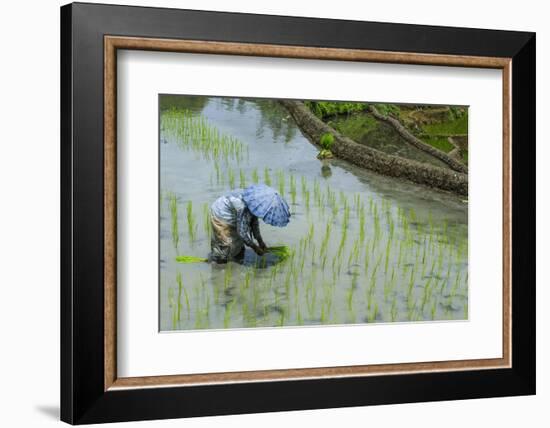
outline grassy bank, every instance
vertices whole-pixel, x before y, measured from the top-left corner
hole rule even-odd
[[[389,104],[375,104],[378,111],[384,115],[390,115],[396,118],[410,131],[424,142],[446,153],[450,152],[456,147],[448,141],[448,137],[459,136],[468,136],[468,112],[466,108],[460,107],[420,106]],[[381,125],[368,111],[369,103],[333,102],[317,102],[309,101],[304,104],[318,117],[344,135],[358,142],[363,142],[371,138],[380,138],[380,129]],[[464,155],[464,160],[467,161],[468,156],[467,149]]]

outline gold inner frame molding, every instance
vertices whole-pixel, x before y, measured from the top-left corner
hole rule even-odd
[[[365,50],[221,42],[111,36],[104,36],[104,386],[104,390],[135,388],[175,386],[188,386],[210,384],[348,377],[428,372],[506,368],[511,367],[511,214],[512,210],[511,201],[511,58],[505,58],[373,51]],[[117,110],[116,103],[117,81],[117,53],[118,49],[210,54],[370,62],[502,69],[503,113],[503,178],[503,289],[502,327],[503,345],[502,358],[351,366],[253,371],[121,378],[117,376],[116,258],[117,254],[116,231],[117,223],[116,212],[117,190],[116,148]]]

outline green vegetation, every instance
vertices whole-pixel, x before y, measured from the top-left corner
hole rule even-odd
[[[239,162],[243,160],[248,154],[248,146],[244,144],[232,136],[220,132],[217,128],[213,126],[202,116],[197,116],[190,111],[185,109],[172,108],[164,112],[161,116],[161,126],[163,133],[168,139],[175,140],[178,146],[184,149],[191,150],[201,154],[206,159],[223,160],[227,163],[231,160]]]
[[[177,262],[186,264],[191,263],[206,262],[209,260],[208,259],[203,257],[189,256],[177,256],[176,259]]]
[[[243,170],[241,169],[240,168],[239,175],[239,187],[241,188],[245,188],[246,186],[246,176]]]
[[[321,147],[322,148],[317,157],[320,159],[323,159],[332,158],[333,156],[331,149],[334,143],[334,136],[330,133],[326,133],[321,136],[319,143]]]
[[[254,168],[252,172],[252,181],[253,183],[258,184],[259,182],[259,178],[258,169],[256,168]]]
[[[286,179],[285,174],[283,170],[279,170],[277,173],[278,183],[278,190],[280,195],[284,197],[285,193],[285,185]]]
[[[401,110],[400,106],[393,104],[375,104],[375,106],[379,113],[385,116],[392,116],[390,115],[399,116],[401,111]]]
[[[463,135],[467,135],[468,131],[468,116],[469,115],[465,114],[460,117],[456,119],[422,126],[423,131],[427,134],[431,136],[444,136]]]
[[[468,133],[468,111],[463,107],[416,106],[388,104],[374,104],[380,114],[396,118],[413,134],[426,143],[446,153],[451,152],[455,147],[448,139],[448,137],[466,137]],[[326,120],[328,125],[332,127],[342,134],[362,144],[375,145],[372,147],[384,150],[385,147],[391,155],[395,152],[395,148],[400,140],[399,134],[392,135],[392,133],[385,129],[383,124],[366,111],[359,110],[346,117],[341,117],[326,115],[321,117]],[[467,163],[467,150],[463,155],[463,159]],[[403,140],[400,144],[407,145]]]
[[[167,196],[169,203],[169,208],[171,216],[171,229],[172,241],[177,254],[178,249],[179,239],[178,214],[178,210],[176,194],[170,192]]]
[[[290,188],[289,190],[291,198],[291,204],[294,205],[296,204],[296,195],[297,197],[296,182],[295,178],[292,174],[290,177],[290,185],[289,183]]]
[[[448,140],[446,137],[442,137],[422,136],[422,141],[446,153],[449,153],[454,147]]]
[[[420,137],[424,142],[433,146],[447,153],[454,149],[454,145],[449,142],[448,137],[457,136],[468,136],[468,115],[466,110],[458,110],[455,108],[450,108],[449,112],[459,111],[464,113],[449,113],[450,118],[452,119],[442,122],[424,125],[421,127],[422,131]],[[463,154],[463,159],[467,164],[468,158],[468,151],[466,150]]]
[[[364,103],[344,102],[313,101],[306,101],[305,104],[316,116],[322,119],[331,116],[343,114],[349,114],[354,112],[358,112],[366,110],[368,108],[368,104]]]
[[[187,214],[188,232],[191,243],[195,242],[197,229],[196,220],[193,210],[193,203],[192,201],[188,201],[186,210]]]
[[[320,140],[320,144],[322,148],[322,149],[330,151],[334,143],[334,136],[330,133],[326,133],[321,136]]]
[[[287,246],[273,246],[267,248],[267,252],[271,253],[275,255],[279,258],[280,261],[283,261],[290,257],[293,253],[293,251]]]
[[[267,186],[271,186],[271,179],[270,172],[268,167],[265,167],[264,170],[264,182]]]

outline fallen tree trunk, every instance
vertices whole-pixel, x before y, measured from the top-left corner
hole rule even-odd
[[[336,157],[384,175],[408,180],[420,184],[435,188],[453,192],[462,195],[468,195],[468,178],[467,174],[396,156],[390,155],[372,148],[357,143],[349,138],[342,135],[316,117],[301,101],[281,100],[281,104],[286,108],[304,133],[315,145],[319,145],[320,137],[326,133],[331,133],[334,137],[334,143],[331,150]]]
[[[369,109],[371,113],[376,119],[384,121],[392,126],[406,142],[420,150],[440,160],[449,166],[453,170],[467,174],[468,170],[467,166],[462,163],[458,160],[430,145],[425,143],[416,137],[411,133],[396,119],[379,113],[374,105],[370,105]]]

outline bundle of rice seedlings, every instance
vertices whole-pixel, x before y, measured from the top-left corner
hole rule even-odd
[[[207,258],[192,256],[176,256],[176,261],[180,263],[190,263],[207,262],[208,260]]]
[[[287,246],[272,246],[274,247],[269,247],[267,248],[267,252],[276,255],[279,259],[281,261],[285,260],[292,255],[292,250]]]

